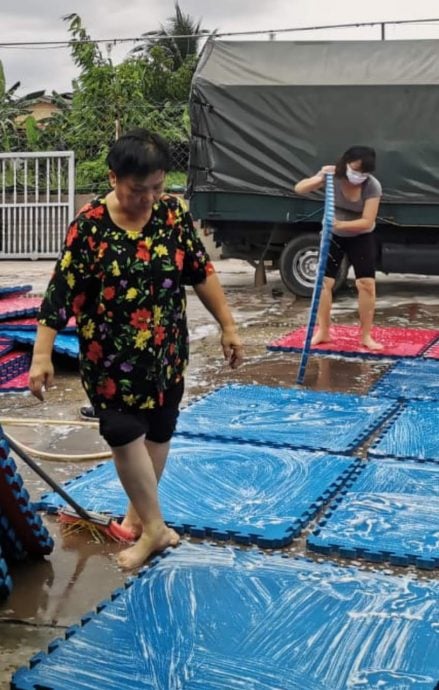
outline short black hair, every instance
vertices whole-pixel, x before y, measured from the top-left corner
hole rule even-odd
[[[109,167],[119,179],[130,176],[145,177],[152,173],[162,170],[168,172],[170,168],[170,155],[168,143],[159,135],[143,128],[136,128],[122,135],[111,147],[107,157],[107,163]]]
[[[374,149],[370,147],[357,145],[359,146],[351,146],[341,157],[337,162],[335,173],[337,177],[344,177],[346,174],[346,170],[347,164],[360,159],[362,164],[361,168],[361,172],[366,173],[371,173],[375,171],[376,159],[376,153]]]

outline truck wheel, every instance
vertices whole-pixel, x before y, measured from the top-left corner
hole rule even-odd
[[[293,293],[299,296],[306,297],[311,297],[316,277],[319,250],[320,236],[316,233],[307,233],[296,237],[289,242],[284,248],[280,256],[279,269],[282,280],[287,288]],[[341,265],[334,287],[334,293],[345,283],[347,276],[349,265],[345,256]]]

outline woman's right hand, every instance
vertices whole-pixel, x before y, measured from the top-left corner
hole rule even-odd
[[[330,174],[335,174],[335,170],[336,166],[334,165],[324,165],[326,166],[322,166],[321,171],[320,169],[319,174],[323,175]]]
[[[44,400],[43,392],[51,387],[54,382],[54,369],[50,355],[45,355],[39,354],[33,356],[29,374],[29,388],[32,394],[40,400]]]

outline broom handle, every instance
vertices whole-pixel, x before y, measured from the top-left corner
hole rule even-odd
[[[319,260],[317,270],[316,280],[314,286],[307,329],[296,381],[297,384],[302,384],[304,379],[307,364],[311,347],[311,341],[317,317],[317,314],[326,267],[330,245],[334,215],[334,185],[332,173],[326,173],[325,197],[324,212],[324,219],[320,245]]]
[[[92,520],[92,518],[87,511],[83,508],[48,474],[6,433],[3,431],[3,435],[12,450],[37,474],[67,503],[71,506],[80,517],[88,521]]]

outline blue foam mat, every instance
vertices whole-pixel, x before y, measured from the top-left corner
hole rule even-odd
[[[439,400],[439,360],[423,360],[419,358],[415,360],[400,360],[385,373],[369,391],[369,395],[380,397],[382,396],[401,399]]]
[[[370,458],[379,456],[439,462],[439,401],[406,401],[395,417],[386,424],[378,438],[368,451]]]
[[[80,625],[68,629],[66,641],[56,640],[49,646],[49,653],[38,653],[31,661],[31,669],[19,669],[12,678],[12,690],[26,690],[43,687],[47,690],[71,690],[73,677],[75,690],[140,690],[287,690],[345,690],[349,688],[435,690],[438,679],[438,654],[437,623],[439,615],[439,584],[343,567],[330,563],[319,564],[303,558],[288,558],[213,546],[184,544],[156,562],[99,606],[97,613],[86,614]]]
[[[2,438],[2,430],[0,426],[0,512],[8,519],[8,527],[13,530],[14,538],[17,542],[16,548],[29,554],[38,555],[43,555],[51,553],[54,543],[31,501],[14,461],[9,455],[9,448],[6,439]]]
[[[6,513],[4,513],[0,508],[0,546],[3,552],[4,557],[6,561],[14,560],[12,561],[23,560],[27,555],[26,551]]]
[[[2,547],[0,543],[0,601],[8,597],[12,590],[13,585],[12,580],[9,574],[7,563],[3,557]]]
[[[65,333],[59,333],[55,339],[53,351],[75,358],[79,358],[79,342],[77,337],[75,334]],[[12,330],[2,330],[0,322],[0,335],[9,338],[15,342],[33,345],[36,338],[36,330],[31,331],[18,329]]]
[[[383,459],[369,462],[351,484],[342,490],[342,495],[336,498],[334,509],[327,513],[307,541],[309,548],[330,555],[340,555],[351,558],[364,558],[375,561],[387,561],[397,565],[415,565],[420,568],[432,569],[439,567],[439,466],[389,459]]]
[[[337,453],[350,451],[356,448],[398,408],[398,403],[389,399],[379,400],[370,396],[358,396],[340,393],[319,392],[251,385],[230,385],[219,389],[192,404],[181,412],[177,426],[177,432],[190,436],[200,436],[284,447],[304,448],[312,450],[324,450]]]
[[[17,295],[26,293],[32,291],[32,285],[17,285],[19,286],[0,287],[0,298],[4,296]]]
[[[296,450],[256,447],[252,445],[190,440],[178,438],[173,440],[169,459],[159,486],[160,502],[165,520],[180,533],[186,532],[195,537],[211,536],[219,540],[233,539],[240,543],[255,543],[263,547],[280,547],[290,542],[333,494],[337,491],[351,473],[357,470],[359,463],[358,459]],[[120,517],[126,513],[127,499],[118,480],[113,462],[107,462],[63,485],[69,493],[85,509]],[[42,497],[38,505],[42,509],[54,511],[65,504],[56,493],[49,493]]]

